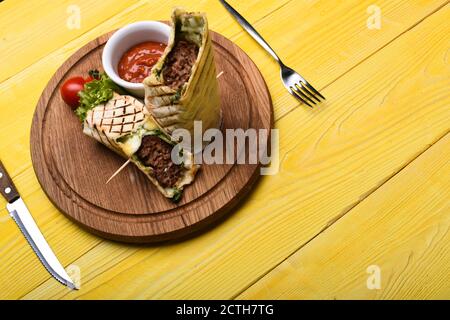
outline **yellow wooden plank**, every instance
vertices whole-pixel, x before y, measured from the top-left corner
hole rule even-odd
[[[129,248],[120,250],[114,244],[95,247],[75,262],[82,270],[82,289],[77,292],[68,292],[50,279],[24,297],[26,298],[231,298],[238,294],[275,265],[294,252],[330,223],[364,198],[366,194],[377,188],[448,131],[450,117],[448,88],[450,88],[447,34],[450,9],[444,8],[332,84],[323,92],[330,98],[327,104],[311,113],[299,108],[277,123],[281,136],[280,156],[282,160],[279,174],[262,179],[244,205],[227,220],[211,231],[188,241],[147,248],[138,248],[135,252]],[[7,274],[0,273],[0,278],[5,279]],[[20,289],[10,295],[18,296]]]
[[[336,223],[238,297],[245,299],[438,299],[450,299],[450,293],[450,197],[450,133],[411,164]]]
[[[265,16],[263,20],[255,24],[270,41],[276,49],[281,49],[287,63],[299,70],[310,80],[317,79],[321,81],[313,83],[319,88],[332,81],[344,72],[409,28],[416,22],[440,7],[445,1],[441,0],[412,2],[408,1],[379,1],[378,5],[383,9],[383,28],[379,31],[367,29],[365,19],[370,1],[347,1],[331,6],[328,1],[288,1],[271,15],[266,15],[282,2],[275,0],[266,0],[262,6],[260,1],[247,1],[243,13],[252,21],[256,21]],[[29,137],[28,133],[35,104],[46,83],[56,69],[60,65],[81,45],[101,34],[130,22],[145,19],[162,19],[169,16],[171,7],[177,4],[177,0],[169,0],[160,5],[155,2],[141,1],[138,7],[122,12],[52,53],[0,85],[0,129],[0,141],[5,141],[3,147],[7,156],[2,155],[13,176],[30,167],[28,145]],[[298,105],[297,101],[289,95],[279,80],[278,68],[263,51],[262,52],[248,35],[242,33],[235,40],[258,64],[268,83],[274,103],[276,119],[281,117]],[[229,14],[219,4],[208,1],[193,5],[189,0],[178,4],[209,12],[212,28],[234,39],[240,28],[231,18],[222,19]],[[280,26],[287,30],[294,45],[285,42],[285,36]],[[329,28],[330,21],[351,27],[341,28]],[[316,48],[328,46],[318,54]],[[293,38],[304,39],[300,45]],[[12,135],[16,137],[15,142],[7,138]],[[309,14],[312,12],[320,12],[321,14]],[[347,15],[351,11],[355,17]],[[298,25],[299,18],[304,22]],[[283,37],[270,35],[283,34]],[[283,21],[282,25],[276,21]],[[345,47],[345,52],[340,50]]]
[[[128,7],[136,4],[138,0],[117,1],[113,0],[100,1],[94,0],[72,1],[74,0],[52,1],[25,0],[27,1],[9,1],[0,4],[0,54],[2,58],[2,66],[0,70],[0,82],[12,76],[41,58],[70,41],[75,39],[87,31],[100,24],[107,19],[124,10]],[[76,20],[79,15],[81,24],[77,25]]]
[[[29,157],[29,128],[36,103],[45,86],[58,67],[76,50],[93,38],[131,22],[148,19],[155,19],[160,20],[169,18],[172,9],[176,4],[183,5],[192,9],[208,12],[211,22],[211,27],[230,37],[242,30],[230,19],[226,20],[219,18],[225,14],[225,9],[209,2],[200,2],[195,5],[188,1],[182,1],[170,0],[159,6],[155,2],[141,1],[138,6],[120,13],[59,49],[7,80],[0,84],[0,108],[1,112],[0,123],[0,141],[4,141],[0,154],[13,176],[29,167],[31,163]],[[267,0],[267,7],[259,7],[249,12],[250,21],[257,20],[267,15],[282,2],[278,0]],[[247,1],[255,6],[258,0]],[[8,139],[11,134],[15,136],[16,140]],[[14,104],[9,103],[14,100]],[[23,159],[19,163],[18,159]]]
[[[224,11],[219,2],[211,1],[175,0],[156,1],[140,0],[114,1],[81,0],[47,1],[28,0],[18,2],[3,9],[0,3],[0,53],[4,59],[0,71],[0,82],[10,77],[44,57],[51,52],[80,37],[85,41],[99,35],[134,21],[158,19],[168,20],[173,6],[184,6],[191,10],[209,12],[213,28],[221,31],[226,35],[231,35],[241,30],[236,24],[232,24],[229,19],[222,19]],[[248,15],[249,21],[254,22],[258,19],[270,13],[289,0],[266,0],[264,6],[258,6],[258,1],[252,0],[242,6],[243,12]],[[70,29],[72,19],[75,13],[73,8],[80,10],[80,29]],[[85,37],[85,33],[100,25],[94,33],[89,33],[89,37]],[[120,13],[119,17],[115,16]]]
[[[318,87],[331,82],[341,74],[409,28],[413,24],[438,8],[445,1],[418,1],[412,5],[410,1],[380,1],[379,6],[383,9],[384,23],[381,31],[367,29],[365,19],[367,15],[366,10],[370,2],[356,1],[344,1],[331,7],[327,1],[291,1],[255,25],[272,41],[274,48],[281,50],[288,63],[300,71]],[[0,141],[6,141],[4,147],[15,165],[11,170],[13,175],[26,169],[30,165],[28,153],[28,128],[36,102],[45,85],[58,66],[80,46],[96,36],[130,22],[145,19],[163,19],[169,15],[171,6],[178,3],[174,0],[163,7],[154,2],[143,2],[136,10],[125,11],[81,36],[0,85],[0,111],[1,109],[0,127],[5,129],[0,132]],[[278,74],[278,68],[262,50],[243,32],[235,41],[258,63],[267,81],[273,98],[275,109],[275,117],[279,118],[298,105],[296,100],[290,96],[281,84]],[[194,9],[207,11],[210,17],[212,28],[228,36],[236,34],[240,29],[219,4],[207,1],[199,3]],[[257,5],[260,1],[248,1],[243,13],[253,21],[265,16],[279,1],[265,1],[265,6]],[[285,37],[271,36],[283,33],[280,26],[290,31],[291,39],[295,45],[289,45],[284,41]],[[351,26],[344,28],[329,28],[330,21],[334,21],[338,24]],[[300,45],[293,41],[294,38],[303,39]],[[13,142],[7,137],[13,135],[18,139]],[[328,47],[319,54],[316,48]],[[189,7],[189,1],[180,3]],[[320,12],[321,14],[311,14],[311,12]],[[299,17],[303,23],[298,24]],[[8,156],[4,161],[9,162]],[[348,15],[350,11],[354,17]],[[282,25],[276,21],[283,21]],[[17,159],[24,159],[18,163]],[[340,50],[345,47],[345,52]]]
[[[371,1],[347,1],[331,6],[328,1],[290,1],[272,14],[266,15],[281,3],[275,0],[265,1],[265,5],[257,5],[258,1],[247,1],[243,13],[252,21],[267,16],[256,25],[270,41],[276,49],[281,49],[286,62],[302,72],[309,79],[319,79],[314,84],[320,87],[332,81],[351,68],[362,59],[380,48],[407,29],[413,24],[441,6],[445,1],[441,0],[427,1],[419,1],[412,5],[407,1],[380,1],[378,5],[383,9],[383,26],[381,30],[368,30],[364,18],[368,18],[367,9]],[[0,110],[2,110],[0,139],[5,142],[4,147],[15,165],[11,170],[13,175],[23,171],[30,165],[28,154],[28,128],[36,102],[45,85],[58,66],[80,46],[96,36],[130,22],[149,18],[164,19],[170,14],[170,8],[179,2],[166,1],[167,6],[156,6],[154,1],[143,1],[135,8],[123,12],[86,33],[0,85]],[[242,33],[235,40],[257,62],[269,85],[275,106],[275,117],[279,118],[297,106],[297,101],[286,92],[279,79],[278,68],[263,51],[262,52],[248,35]],[[208,2],[197,3],[194,9],[207,11],[210,17],[212,28],[228,36],[235,34],[241,29],[227,14],[220,4]],[[285,37],[275,36],[283,33],[281,27],[290,30],[289,35],[292,45],[287,44]],[[330,20],[346,28],[330,27]],[[8,138],[11,134],[16,138],[13,146]],[[187,1],[178,3],[187,6],[192,3]],[[317,52],[317,48],[323,48],[324,44],[328,47]],[[321,12],[320,16],[310,12]],[[352,13],[355,17],[349,17],[348,12]],[[26,160],[18,163],[17,158]],[[12,105],[6,101],[16,101]],[[302,39],[299,45],[296,39]],[[304,22],[299,25],[299,19]],[[224,15],[229,18],[223,20]],[[305,109],[305,113],[311,112]]]
[[[54,52],[50,55],[0,85],[0,142],[0,157],[13,177],[20,191],[49,242],[63,264],[67,265],[88,250],[98,245],[101,239],[86,233],[75,226],[57,211],[45,196],[38,183],[32,170],[29,152],[29,128],[35,104],[40,94],[51,75],[62,62],[80,46],[96,36],[119,27],[130,22],[147,19],[167,19],[170,15],[171,8],[177,4],[183,4],[194,10],[202,10],[213,13],[209,16],[215,16],[213,26],[229,36],[240,31],[238,25],[232,26],[232,21],[219,19],[219,13],[213,11],[212,1],[193,4],[188,1],[167,1],[165,6],[158,5],[154,2],[141,1],[138,7],[130,8],[78,38],[61,49]],[[36,263],[36,258],[29,248],[16,226],[9,218],[5,209],[0,209],[0,231],[3,235],[0,241],[0,263],[4,266],[1,270],[23,270],[0,280],[0,298],[12,298],[21,296],[48,278],[48,274],[43,268],[39,268],[23,281],[23,276],[27,266]],[[259,7],[247,14],[252,21],[256,21],[278,7],[282,1],[276,0],[268,0],[265,7]],[[247,5],[255,5],[258,0],[247,1]],[[77,246],[68,246],[67,239],[71,240]],[[4,208],[4,203],[3,197],[0,201],[0,207]],[[7,251],[18,247],[22,249]]]
[[[32,194],[22,194],[38,225],[63,265],[67,266],[84,252],[98,244],[102,240],[86,232],[80,232],[79,228],[55,210],[41,189],[37,188],[38,183],[32,171],[26,171],[14,180],[20,191],[34,189]],[[2,202],[0,214],[0,248],[0,261],[2,276],[0,276],[0,299],[19,298],[18,292],[23,292],[22,295],[48,278],[48,273],[33,253],[14,221],[10,218]]]
[[[427,16],[433,13],[448,2],[423,0],[417,1],[365,1],[292,1],[273,14],[258,22],[255,26],[277,52],[285,63],[297,71],[318,89],[325,87],[357,64],[365,59]],[[275,118],[278,119],[294,108],[298,107],[298,101],[287,93],[279,78],[279,66],[244,32],[235,41],[246,51],[261,70],[267,82],[273,99],[275,110]],[[381,29],[371,29],[366,26],[372,14],[368,12],[368,8],[375,6],[381,10]]]

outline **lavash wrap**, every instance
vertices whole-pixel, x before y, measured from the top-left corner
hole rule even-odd
[[[121,156],[128,159],[140,169],[166,198],[174,198],[180,196],[184,186],[192,183],[194,179],[199,166],[195,165],[193,159],[193,155],[184,149],[183,153],[183,168],[182,175],[173,187],[166,188],[162,186],[155,177],[153,168],[145,166],[135,154],[141,145],[143,137],[147,135],[157,136],[171,145],[175,145],[171,138],[165,134],[155,122],[151,116],[146,113],[143,103],[131,96],[123,96],[115,94],[113,98],[106,103],[97,106],[88,112],[85,120],[83,124],[83,132],[87,135],[93,138]]]
[[[145,89],[145,106],[164,131],[170,135],[177,129],[187,129],[193,137],[195,120],[202,122],[202,133],[211,128],[219,128],[221,123],[220,98],[219,90],[214,59],[214,53],[206,15],[202,13],[188,13],[180,8],[175,8],[172,14],[172,28],[167,48],[157,63],[152,69],[151,73],[143,82]],[[164,70],[166,61],[178,40],[184,40],[196,44],[199,48],[197,59],[192,68],[189,80],[176,90],[166,85],[164,79]]]

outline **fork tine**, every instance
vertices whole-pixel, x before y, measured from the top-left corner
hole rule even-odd
[[[312,108],[314,107],[308,103],[300,94],[299,95],[297,90],[296,89],[295,91],[293,87],[290,87],[290,90],[291,94],[299,100],[304,104]]]
[[[296,85],[301,88],[306,93],[313,98],[318,102],[320,103],[320,99],[309,89],[307,87],[303,82],[298,82],[300,83]]]
[[[316,101],[312,100],[309,96],[309,95],[313,96],[306,88],[301,85],[301,81],[300,84],[295,84],[296,88],[305,96],[307,100],[314,104],[317,104]],[[320,102],[320,101],[321,100],[317,101]],[[315,99],[317,99],[316,97]]]
[[[305,100],[305,99],[315,105],[316,103],[316,102],[309,98],[307,94],[306,94],[300,89],[299,89],[298,85],[296,86],[294,86],[295,92],[299,95]]]
[[[306,81],[302,81],[302,83],[303,83],[316,94],[320,96],[322,99],[326,100],[326,98],[318,91],[311,85]]]

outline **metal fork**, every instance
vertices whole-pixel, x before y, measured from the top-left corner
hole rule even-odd
[[[311,107],[312,107],[326,98],[321,94],[307,81],[299,74],[284,64],[276,53],[257,31],[253,28],[247,20],[224,0],[219,0],[225,7],[236,19],[245,30],[279,63],[281,70],[281,77],[284,85],[289,92],[303,103]]]

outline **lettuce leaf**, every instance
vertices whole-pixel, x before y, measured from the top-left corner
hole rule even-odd
[[[78,93],[80,100],[80,105],[75,111],[76,114],[82,122],[85,120],[88,111],[101,104],[106,102],[112,98],[113,98],[114,92],[120,93],[121,91],[117,85],[104,73],[102,73],[99,79],[96,79],[84,85],[84,89]]]

